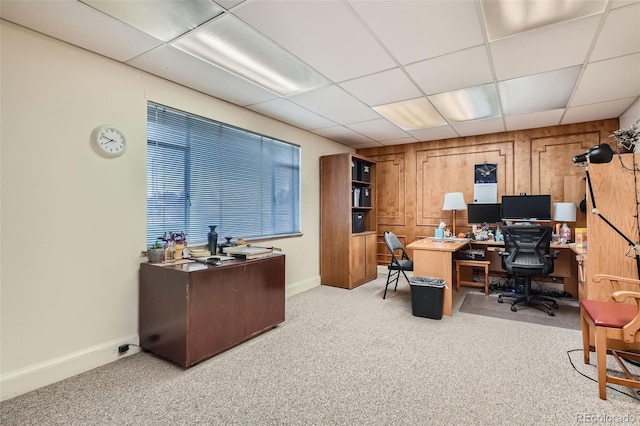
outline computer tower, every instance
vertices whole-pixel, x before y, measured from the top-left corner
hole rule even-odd
[[[360,191],[360,206],[363,207],[371,207],[371,188],[369,187],[362,187]]]
[[[364,212],[353,212],[352,215],[352,233],[360,233],[365,231],[365,216]]]

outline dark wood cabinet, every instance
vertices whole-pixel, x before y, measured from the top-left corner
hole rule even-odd
[[[153,352],[182,366],[188,367],[238,344],[274,327],[285,320],[285,255],[273,255],[265,258],[246,261],[236,260],[217,266],[194,263],[188,263],[165,266],[143,263],[140,270],[139,321],[140,344],[143,349]]]

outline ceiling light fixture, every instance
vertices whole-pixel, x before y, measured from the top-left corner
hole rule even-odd
[[[202,26],[181,38],[171,43],[171,45],[189,54],[221,68],[258,85],[281,96],[286,96],[318,88],[330,84],[328,80],[309,66],[241,22],[231,15],[224,15]]]
[[[499,117],[500,112],[495,85],[492,83],[443,93],[427,97],[449,122],[459,122]]]
[[[485,19],[489,42],[541,27],[604,12],[608,0],[592,0],[586,1],[564,0],[482,0],[482,8]]]
[[[404,130],[413,130],[430,127],[434,127],[447,124],[443,118],[425,98],[418,98],[409,100],[386,104],[372,107],[374,110],[396,125]]]
[[[170,41],[221,14],[224,10],[211,1],[189,1],[179,0],[145,1],[79,0],[91,7],[115,18],[164,42]]]

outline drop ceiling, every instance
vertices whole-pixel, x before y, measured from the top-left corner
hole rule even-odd
[[[1,18],[229,102],[355,148],[373,147],[615,118],[623,114],[640,96],[640,0],[534,0],[364,1],[258,0],[129,1],[75,0],[0,1]],[[229,71],[230,62],[244,62],[244,69]]]

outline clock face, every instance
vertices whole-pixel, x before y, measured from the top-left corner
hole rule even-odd
[[[126,149],[127,144],[125,135],[119,130],[113,127],[103,126],[95,130],[94,142],[100,153],[111,157],[123,154]]]

